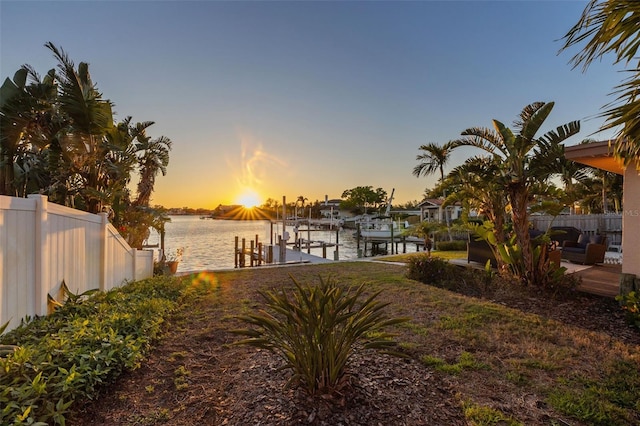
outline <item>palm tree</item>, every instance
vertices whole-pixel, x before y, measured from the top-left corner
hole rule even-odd
[[[137,197],[134,204],[148,206],[155,183],[155,179],[159,172],[164,176],[166,174],[169,161],[169,153],[172,143],[170,139],[164,136],[152,139],[145,134],[144,130],[154,122],[137,123],[137,133],[136,138],[138,142],[137,144],[140,179],[137,188]]]
[[[414,167],[413,174],[417,177],[430,175],[439,170],[440,176],[439,182],[444,182],[444,168],[449,160],[451,152],[454,147],[452,141],[449,141],[441,146],[434,143],[429,143],[425,145],[421,145],[419,148],[423,153],[416,156],[416,160],[420,163]],[[447,227],[449,231],[449,238],[453,239],[450,230],[450,213],[447,208],[445,212]],[[443,193],[445,198],[447,197],[446,191]]]
[[[445,182],[455,185],[456,189],[446,200],[447,205],[457,201],[466,203],[468,208],[476,210],[480,214],[485,216],[494,226],[494,234],[499,245],[505,242],[506,208],[507,200],[504,188],[495,178],[500,172],[500,166],[495,157],[485,156],[477,156],[466,160],[463,164],[453,169],[449,174]]]
[[[439,170],[440,176],[440,181],[444,181],[444,168],[449,160],[453,146],[451,140],[441,146],[434,143],[429,143],[425,145],[421,145],[419,148],[423,153],[416,156],[416,160],[420,163],[414,167],[413,174],[417,177],[430,175]]]
[[[520,277],[524,284],[539,284],[539,276],[535,267],[529,232],[529,224],[528,209],[532,185],[537,181],[548,179],[553,169],[549,161],[555,151],[551,149],[579,131],[580,127],[578,120],[558,127],[538,138],[536,134],[552,110],[555,103],[537,102],[524,107],[514,125],[518,132],[515,133],[498,120],[493,120],[493,129],[483,128],[470,128],[461,133],[464,137],[453,142],[454,147],[471,146],[484,150],[493,156],[496,162],[500,163],[499,173],[496,177],[496,181],[506,192],[511,208],[511,218],[516,238],[522,252],[524,276]]]
[[[149,206],[152,193],[154,189],[155,179],[158,173],[166,174],[171,146],[171,141],[163,136],[153,139],[146,135],[146,130],[155,123],[148,121],[131,125],[131,117],[127,117],[106,132],[104,146],[106,156],[103,163],[107,172],[100,175],[100,185],[103,189],[103,200],[111,205],[114,215],[112,222],[122,233],[130,246],[140,248],[147,237],[149,227],[153,227],[154,222],[160,213],[156,209]],[[128,187],[131,179],[131,175],[137,167],[139,178],[136,195],[133,201]]]
[[[72,166],[72,170],[79,176],[83,186],[81,193],[87,212],[98,213],[101,209],[103,200],[102,195],[105,188],[100,186],[101,174],[107,172],[105,165],[102,161],[107,151],[104,137],[107,131],[113,127],[112,105],[110,101],[102,99],[102,95],[97,90],[90,77],[88,63],[81,62],[76,70],[73,62],[63,50],[49,42],[44,45],[53,52],[54,56],[58,61],[58,96],[57,101],[62,113],[68,117],[69,121],[68,125],[60,131],[58,139],[64,153]]]
[[[637,93],[640,88],[640,61],[636,53],[640,43],[640,3],[636,0],[609,0],[603,1],[591,0],[584,10],[580,19],[564,37],[565,43],[561,51],[573,46],[585,43],[583,50],[572,57],[571,62],[574,68],[582,65],[584,72],[594,60],[599,59],[612,52],[615,56],[614,63],[624,63],[631,66],[628,78],[614,88],[615,101],[605,106],[600,116],[607,118],[602,130],[621,127],[614,145],[614,154],[623,159],[627,165],[632,160],[640,159],[640,98]]]
[[[297,208],[298,202],[300,203],[302,210],[302,214],[304,217],[304,210],[305,202],[308,201],[308,198],[307,198],[302,195],[298,196],[295,204],[296,208],[296,217],[297,215]]]
[[[576,190],[576,195],[577,199],[586,211],[593,213],[606,213],[610,211],[609,204],[611,202],[614,211],[619,212],[621,207],[623,176],[613,173],[587,166],[583,174],[578,177],[578,184]]]

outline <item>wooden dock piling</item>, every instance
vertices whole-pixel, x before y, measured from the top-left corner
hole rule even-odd
[[[238,236],[235,237],[234,254],[234,264],[235,268],[242,268],[246,266],[254,267],[272,263],[274,258],[273,253],[273,244],[266,246],[259,240],[259,236],[256,234],[254,240],[249,241],[248,248],[246,239],[242,238],[241,241]],[[249,256],[249,261],[246,260],[246,256]]]

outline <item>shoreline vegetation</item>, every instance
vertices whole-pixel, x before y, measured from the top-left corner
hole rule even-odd
[[[176,305],[147,301],[135,317],[143,324],[152,319],[154,329],[161,325],[162,335],[138,347],[134,340],[127,340],[127,351],[137,347],[143,355],[135,354],[127,368],[110,365],[123,374],[101,376],[102,384],[64,399],[64,403],[77,400],[64,410],[67,424],[164,424],[185,425],[208,424],[348,424],[466,425],[471,424],[537,425],[548,424],[597,425],[625,425],[640,422],[640,374],[636,368],[640,358],[640,333],[626,324],[623,312],[614,300],[576,293],[566,298],[496,282],[488,297],[453,292],[407,278],[407,266],[394,262],[343,262],[331,264],[205,272],[179,277],[160,277],[116,291],[108,298],[121,301],[120,293],[156,294],[154,281],[161,280]],[[319,276],[331,277],[344,286],[365,284],[365,296],[381,291],[379,297],[390,317],[408,317],[410,321],[389,328],[403,359],[357,347],[348,364],[346,380],[338,396],[308,397],[294,386],[284,387],[291,375],[273,353],[233,343],[240,339],[231,332],[242,327],[238,317],[265,307],[258,291],[292,288],[291,276],[304,283],[316,283]],[[71,336],[67,342],[75,347],[65,352],[80,357],[85,370],[71,378],[71,365],[60,365],[67,375],[56,370],[60,385],[45,382],[56,377],[41,377],[45,385],[62,392],[63,386],[79,388],[94,375],[82,353],[93,341],[102,347],[99,357],[105,356],[104,339],[86,336],[79,347]],[[84,325],[84,316],[96,314],[88,299],[60,309],[73,309],[77,320],[66,328]],[[103,326],[114,336],[144,336],[144,332],[120,329],[131,312]],[[49,326],[46,339],[24,345],[23,351],[37,353],[40,347],[53,345],[57,335]],[[463,269],[457,269],[456,281],[469,279]],[[164,313],[145,313],[152,305]],[[8,344],[7,335],[0,343]]]

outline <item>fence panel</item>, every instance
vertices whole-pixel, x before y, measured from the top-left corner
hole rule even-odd
[[[622,234],[622,214],[598,214],[594,215],[561,215],[557,216],[543,215],[535,215],[529,216],[534,228],[545,231],[550,226],[572,226],[589,235],[602,234],[606,235],[609,243],[620,243]]]
[[[0,325],[4,324],[11,318],[22,318],[34,309],[34,286],[19,285],[25,280],[33,282],[35,275],[35,231],[33,225],[35,218],[35,204],[31,200],[0,197],[0,211],[6,214],[0,214]]]
[[[112,225],[107,225],[107,255],[105,259],[107,269],[114,272],[107,278],[105,285],[105,291],[120,285],[125,281],[134,279],[134,256],[131,249],[124,239]]]
[[[153,276],[154,258],[154,252],[151,250],[136,250],[135,268],[135,272],[134,276],[136,281],[143,278],[141,277],[148,277]]]
[[[48,206],[49,250],[47,254],[49,258],[50,276],[48,282],[49,286],[46,290],[54,295],[57,291],[63,279],[70,290],[75,293],[81,293],[90,289],[99,288],[100,279],[99,270],[101,253],[100,238],[101,216],[74,210],[50,203]]]
[[[153,273],[153,252],[131,249],[113,226],[107,222],[106,214],[96,215],[49,203],[44,196],[34,195],[26,199],[0,196],[0,325],[9,322],[9,329],[15,328],[23,317],[47,314],[47,294],[60,301],[60,289],[63,279],[72,292],[79,293],[92,289],[108,290],[125,282],[151,277]]]

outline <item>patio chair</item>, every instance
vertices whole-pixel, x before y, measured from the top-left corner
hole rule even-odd
[[[552,226],[550,229],[550,238],[552,242],[558,248],[562,248],[565,241],[571,241],[576,242],[581,234],[581,230],[571,226]]]
[[[606,237],[601,235],[594,235],[590,236],[582,233],[576,242],[570,241],[564,241],[562,249],[562,259],[575,263],[579,263],[587,265],[592,265],[598,263],[603,263],[606,250]]]

